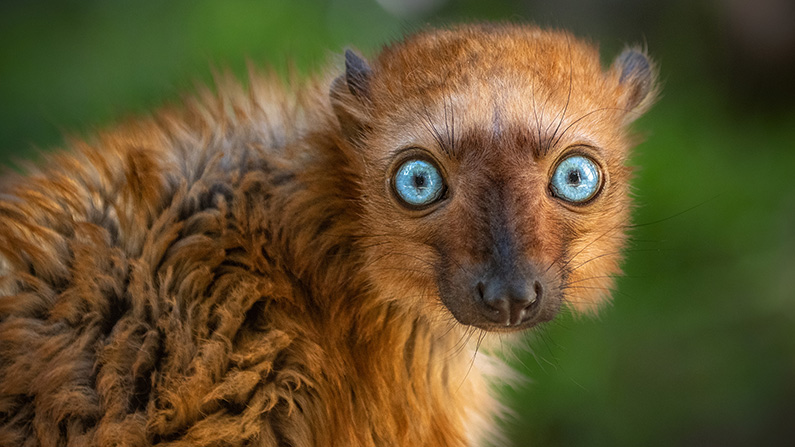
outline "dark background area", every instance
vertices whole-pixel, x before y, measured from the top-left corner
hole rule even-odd
[[[659,102],[635,127],[647,138],[636,150],[636,226],[616,298],[596,319],[564,316],[529,337],[530,352],[520,355],[513,365],[531,380],[516,390],[504,390],[518,417],[503,424],[516,446],[710,446],[791,445],[795,436],[795,81],[795,3],[790,0],[658,1],[602,0],[584,5],[577,1],[428,1],[352,0],[186,1],[127,0],[37,1],[6,0],[0,4],[0,164],[10,166],[62,144],[64,134],[83,135],[179,99],[195,90],[196,83],[212,83],[212,67],[228,67],[244,79],[246,63],[309,74],[323,69],[348,45],[369,53],[419,25],[475,20],[512,20],[568,29],[600,43],[606,65],[627,44],[644,44],[660,66],[664,92]]]

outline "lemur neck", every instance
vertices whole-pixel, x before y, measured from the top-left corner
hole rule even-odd
[[[394,303],[357,309],[350,316],[350,332],[339,342],[328,342],[328,355],[347,365],[329,379],[345,403],[332,416],[331,425],[338,427],[356,427],[357,433],[347,433],[353,437],[364,436],[376,441],[375,445],[405,445],[462,446],[469,445],[486,434],[493,425],[492,417],[500,411],[500,406],[489,394],[487,379],[498,368],[494,360],[483,353],[475,353],[465,331],[455,328],[441,333],[427,318],[407,312]],[[344,440],[346,429],[340,428],[339,436]],[[365,302],[373,298],[350,297]]]

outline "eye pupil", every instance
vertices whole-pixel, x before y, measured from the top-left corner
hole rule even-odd
[[[441,197],[444,190],[444,181],[438,169],[432,162],[422,159],[412,159],[403,163],[394,174],[393,183],[393,190],[402,203],[410,208],[423,207],[430,205],[436,201]]]
[[[581,176],[580,171],[576,170],[570,170],[568,176],[568,183],[573,186],[578,186],[581,182]]]
[[[599,168],[594,161],[587,157],[580,155],[573,155],[562,160],[556,168],[550,181],[550,188],[553,194],[559,198],[568,202],[575,203],[582,203],[587,201],[596,195],[601,185]]]

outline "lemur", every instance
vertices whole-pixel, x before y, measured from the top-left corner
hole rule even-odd
[[[344,68],[308,80],[287,82],[274,74],[252,71],[247,87],[222,75],[216,91],[202,90],[186,102],[76,141],[24,173],[5,173],[0,186],[0,446],[476,446],[500,443],[495,421],[505,412],[491,386],[514,376],[499,358],[499,348],[520,342],[523,333],[554,318],[564,305],[576,312],[593,313],[607,298],[619,271],[630,211],[628,152],[636,142],[628,126],[654,101],[657,69],[641,49],[629,48],[603,69],[596,47],[565,32],[515,24],[475,24],[420,31],[387,46],[369,60],[351,50],[345,51]]]

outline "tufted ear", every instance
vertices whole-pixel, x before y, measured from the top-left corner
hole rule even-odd
[[[332,82],[329,95],[334,112],[338,119],[343,136],[350,141],[355,143],[359,141],[363,133],[368,127],[368,119],[371,107],[370,90],[370,82],[372,74],[372,70],[366,61],[348,48],[345,52],[345,74],[338,77]]]
[[[622,92],[621,97],[622,106],[627,112],[627,122],[633,121],[645,112],[654,101],[657,95],[657,75],[656,68],[643,51],[633,48],[627,48],[615,60],[613,64],[613,70],[617,72]]]

